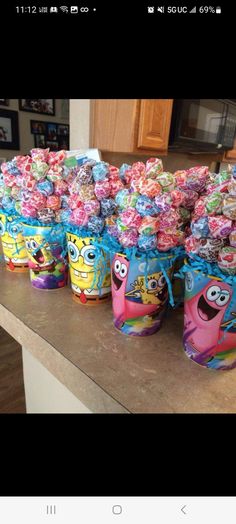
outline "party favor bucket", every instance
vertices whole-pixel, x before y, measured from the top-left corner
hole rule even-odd
[[[115,327],[123,333],[128,335],[137,336],[142,336],[151,335],[160,329],[168,304],[168,287],[165,275],[171,280],[173,270],[172,265],[173,256],[165,256],[164,254],[159,258],[149,258],[145,260],[141,256],[129,257],[124,254],[117,253],[113,256],[111,269],[112,277],[112,299],[114,322]]]
[[[24,241],[22,234],[22,226],[19,222],[18,216],[12,216],[7,214],[0,210],[0,236],[2,244],[3,255],[5,260],[7,270],[17,272],[28,272],[28,257]]]
[[[183,253],[180,254],[177,258],[174,265],[174,272],[172,283],[172,288],[173,296],[176,307],[179,306],[183,306],[184,304],[184,299],[185,291],[184,280],[179,278],[177,278],[174,276],[176,272],[178,272],[183,267],[186,256],[186,255],[183,249]]]
[[[79,234],[68,232],[67,239],[69,262],[71,285],[74,299],[81,304],[86,305],[96,305],[104,302],[110,298],[111,289],[110,268],[110,261],[109,257],[100,244],[102,239],[93,237],[81,236]]]
[[[190,265],[185,266],[185,291],[184,314],[184,335],[183,339],[184,347],[187,356],[197,363],[208,368],[223,370],[233,369],[236,365],[236,284],[234,281],[230,284],[226,282],[227,278],[225,279],[205,274],[198,270],[194,270]]]
[[[66,241],[64,231],[60,224],[56,225],[48,226],[27,225],[23,224],[23,234],[28,255],[31,282],[33,286],[38,289],[56,289],[64,287],[67,283],[68,273],[68,265],[66,253]]]

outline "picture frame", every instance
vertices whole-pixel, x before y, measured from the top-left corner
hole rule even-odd
[[[0,109],[0,149],[7,149],[18,150],[20,149],[19,136],[19,131],[18,112],[4,109]]]
[[[19,99],[19,110],[34,113],[55,116],[55,99]]]
[[[46,135],[47,131],[47,123],[42,121],[40,121],[30,120],[31,132],[31,134],[44,135]]]
[[[46,148],[50,148],[50,151],[59,151],[59,145],[58,141],[54,141],[46,140],[45,145]]]
[[[46,145],[46,141],[45,136],[44,134],[35,134],[34,137],[34,144],[36,148],[43,148],[43,149],[47,147]]]
[[[57,128],[58,130],[58,125],[56,123],[52,122],[48,123],[47,124],[47,129],[46,134],[47,136],[47,140],[52,141],[57,141],[57,137],[58,133]]]
[[[8,106],[9,104],[9,99],[0,99],[0,105]]]
[[[68,151],[69,149],[69,136],[58,136],[58,142],[60,151],[62,149],[63,149]]]
[[[67,136],[69,135],[69,123],[68,125],[66,124],[58,124],[58,135]]]

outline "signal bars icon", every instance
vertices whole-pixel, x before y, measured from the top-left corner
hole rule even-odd
[[[196,6],[189,12],[190,13],[196,13]]]

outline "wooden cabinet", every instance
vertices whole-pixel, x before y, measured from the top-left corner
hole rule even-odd
[[[162,155],[167,154],[173,99],[104,99],[91,100],[91,147],[99,149],[103,151],[133,153],[154,154],[161,151]]]
[[[234,161],[236,164],[236,137],[234,141],[234,146],[232,150],[228,150],[228,151],[224,153],[223,160],[221,161],[226,162]]]

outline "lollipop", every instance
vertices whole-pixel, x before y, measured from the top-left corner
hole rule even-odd
[[[174,247],[176,247],[177,243],[177,241],[174,235],[172,234],[167,234],[163,232],[159,232],[157,235],[157,247],[159,251],[165,252]]]
[[[103,199],[100,201],[101,209],[101,216],[106,217],[113,215],[115,210],[116,210],[116,205],[115,201],[111,198],[106,198],[108,199]]]
[[[121,213],[119,217],[120,221],[120,223],[128,228],[132,228],[130,227],[136,228],[138,229],[141,223],[142,219],[140,215],[135,208],[127,208],[126,210]]]
[[[49,223],[53,222],[55,218],[55,214],[53,210],[48,208],[44,208],[37,211],[37,215],[36,215],[38,219],[39,220],[43,223]]]
[[[84,203],[84,208],[88,216],[92,216],[99,215],[100,211],[100,205],[99,201],[94,199],[95,200],[89,200],[85,202]]]
[[[104,162],[98,162],[92,169],[93,178],[95,182],[98,182],[104,180],[108,174],[109,173],[108,164]]]
[[[103,218],[98,216],[90,216],[88,220],[87,226],[90,231],[95,234],[100,234],[103,230],[105,223]]]
[[[137,245],[138,237],[138,233],[136,229],[132,229],[132,228],[122,232],[119,236],[119,240],[122,246],[127,248],[136,246]]]
[[[95,198],[94,187],[95,186],[91,184],[89,185],[82,185],[79,190],[79,196],[81,201],[86,202],[87,200],[91,200]]]
[[[138,239],[138,246],[141,252],[142,251],[146,251],[155,250],[157,247],[157,235],[149,235],[151,236],[144,235],[140,235]]]
[[[147,235],[145,236],[155,235],[157,232],[159,228],[159,222],[160,224],[159,218],[154,217],[150,216],[146,216],[141,219],[141,223],[139,227],[138,226],[138,231],[140,235]]]
[[[156,206],[154,201],[148,197],[144,195],[142,195],[137,199],[136,208],[136,209],[141,216],[142,217],[146,216],[148,215],[153,216],[157,214],[158,210]]]
[[[61,201],[59,196],[53,195],[51,195],[47,197],[46,206],[44,206],[55,211],[56,210],[60,209],[61,205]]]
[[[83,207],[79,207],[81,208],[76,208],[76,209],[72,211],[71,218],[71,223],[75,225],[82,226],[87,226],[89,219],[89,218]]]
[[[228,247],[224,247],[219,251],[218,258],[218,265],[222,272],[228,275],[235,275],[236,273],[236,249],[235,247],[227,246]]]
[[[48,180],[45,180],[38,182],[36,186],[37,191],[38,191],[44,195],[47,196],[52,195],[54,191],[54,187],[53,183]]]
[[[111,191],[111,187],[108,179],[104,179],[104,180],[96,182],[94,188],[94,192],[98,200],[101,200],[109,197]]]
[[[222,210],[223,215],[228,218],[232,220],[236,220],[236,196],[227,194],[223,199]]]
[[[93,175],[91,167],[89,165],[85,165],[80,168],[80,169],[77,176],[78,180],[78,182],[82,185],[92,184],[93,182]]]
[[[146,174],[148,178],[154,178],[154,180],[157,176],[158,175],[163,172],[163,165],[162,160],[161,160],[157,158],[150,158],[146,163]]]
[[[222,238],[203,238],[199,240],[199,248],[198,252],[199,256],[209,262],[213,262],[217,261],[219,250],[223,247],[224,243]]]
[[[125,163],[123,164],[122,164],[119,170],[119,175],[121,179],[121,180],[125,180],[125,174],[127,170],[131,169],[131,166]]]
[[[191,223],[191,230],[194,237],[198,239],[203,237],[204,238],[208,237],[209,235],[208,217],[200,217],[199,219]]]
[[[140,195],[144,195],[150,198],[154,198],[156,196],[160,194],[161,190],[161,186],[159,182],[155,180],[151,179],[145,179],[141,181],[139,185],[139,192],[142,194]]]
[[[231,232],[232,230],[232,220],[229,219],[224,216],[214,216],[216,217],[209,216],[208,219],[209,229],[211,234],[213,238],[227,238]]]
[[[171,173],[167,172],[163,172],[157,176],[157,180],[161,186],[163,191],[166,192],[172,191],[175,187],[175,179],[173,175]]]

